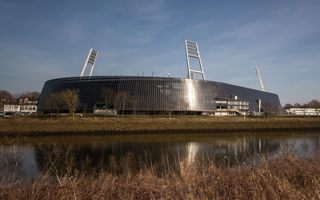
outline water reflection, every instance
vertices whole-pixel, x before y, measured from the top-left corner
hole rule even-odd
[[[36,153],[34,147],[29,145],[24,145],[22,146],[20,145],[13,144],[8,146],[6,145],[0,145],[0,177],[5,178],[9,178],[13,176],[17,178],[22,178],[27,179],[35,177],[39,172],[38,168],[38,164],[35,158]]]
[[[136,172],[142,169],[151,168],[155,170],[160,174],[167,172],[169,169],[178,172],[183,163],[185,167],[195,164],[200,164],[200,166],[206,166],[210,163],[214,163],[217,167],[232,167],[238,165],[257,164],[263,159],[274,159],[282,154],[291,153],[304,157],[308,157],[312,156],[319,151],[319,133],[274,134],[278,136],[262,135],[241,135],[215,136],[207,134],[199,135],[158,135],[124,136],[119,138],[118,136],[95,136],[51,137],[27,139],[21,139],[13,142],[9,142],[5,139],[1,139],[0,152],[0,163],[1,175],[19,172],[18,176],[26,178],[33,177],[40,172],[50,170],[57,174],[72,173],[78,170],[85,169],[90,173],[102,169],[111,171],[115,173],[125,173],[129,168],[132,172]],[[8,165],[11,170],[8,170]]]
[[[187,144],[187,165],[191,165],[195,163],[197,154],[199,148],[199,144],[195,142],[189,142],[191,143]]]

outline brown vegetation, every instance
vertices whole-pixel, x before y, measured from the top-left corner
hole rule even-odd
[[[320,130],[320,118],[288,118],[284,117],[266,118],[248,118],[244,119],[239,117],[218,118],[212,117],[194,117],[190,116],[186,117],[176,117],[169,119],[166,117],[131,117],[117,118],[119,117],[99,118],[84,118],[80,119],[80,116],[77,116],[75,122],[68,118],[60,116],[60,118],[55,120],[51,120],[47,118],[44,120],[28,118],[8,119],[0,119],[0,135],[4,136],[29,135],[64,134],[117,134],[150,133],[214,133],[249,132],[272,132],[277,131]]]
[[[247,199],[320,199],[320,160],[318,156],[312,159],[302,159],[292,156],[287,156],[268,162],[263,162],[258,166],[241,166],[233,168],[223,169],[219,168],[212,164],[200,168],[196,166],[186,166],[182,162],[180,174],[169,172],[161,176],[156,175],[155,171],[151,169],[144,169],[137,173],[132,173],[128,169],[125,174],[118,175],[105,171],[101,171],[94,174],[79,173],[71,175],[53,176],[48,172],[42,174],[36,179],[25,183],[18,179],[1,177],[0,194],[0,199],[113,199]]]
[[[311,100],[310,102],[302,104],[298,103],[292,104],[294,105],[290,104],[285,104],[284,109],[297,108],[320,108],[320,101],[315,99]]]
[[[60,97],[61,95],[62,100],[68,108],[69,112],[70,113],[72,114],[72,118],[74,121],[74,116],[78,106],[79,102],[79,100],[78,91],[74,90],[69,90],[68,88],[68,90],[61,92]]]
[[[7,104],[22,103],[21,101],[25,99],[26,98],[30,101],[36,101],[38,98],[40,94],[40,93],[36,91],[30,92],[29,91],[19,94],[14,95],[9,92],[5,90],[0,90],[0,106]]]

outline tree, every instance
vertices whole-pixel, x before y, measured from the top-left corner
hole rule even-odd
[[[314,99],[315,100],[310,101],[307,105],[307,107],[312,108],[320,108],[320,102],[319,101]]]
[[[30,92],[28,91],[23,93],[17,96],[19,97],[17,99],[18,103],[22,104],[26,103],[28,103],[24,101],[37,101],[39,96],[40,96],[40,93],[36,91]]]
[[[289,109],[293,107],[292,105],[288,103],[288,105],[287,103],[284,107],[284,109]]]
[[[172,114],[176,109],[177,102],[173,99],[169,97],[167,97],[166,103],[166,107],[167,107],[166,111],[168,115],[168,119],[170,119]]]
[[[301,104],[297,103],[296,103],[292,106],[296,108],[301,108],[302,107]]]
[[[108,88],[103,88],[101,92],[101,94],[105,102],[103,103],[105,103],[105,107],[106,109],[111,108],[115,107],[114,106],[115,98],[115,93],[112,89]]]
[[[3,90],[0,90],[0,105],[3,105],[9,103],[13,103],[14,99],[13,95],[7,91]]]
[[[128,94],[124,91],[119,91],[117,95],[116,96],[115,103],[114,101],[115,109],[117,110],[121,110],[123,115],[124,109],[126,106],[128,102]]]
[[[140,100],[138,96],[131,96],[130,103],[130,104],[133,114],[136,114],[137,109],[139,108]]]
[[[67,105],[69,111],[72,115],[73,121],[74,119],[74,113],[75,113],[79,103],[79,99],[78,92],[77,90],[69,90],[69,89],[60,93],[61,97],[61,98],[63,102]]]
[[[265,117],[268,117],[270,115],[274,115],[276,110],[278,109],[272,104],[268,102],[262,102],[262,105],[261,106],[264,113]]]
[[[115,97],[115,93],[112,89],[108,88],[103,88],[101,91],[101,95],[103,98],[105,102],[104,103],[104,117],[105,117],[107,113],[107,109],[114,108]]]
[[[50,94],[50,95],[46,102],[48,108],[50,108],[51,117],[52,119],[52,113],[57,112],[58,114],[58,118],[59,116],[61,105],[65,102],[62,100],[62,96],[61,93],[56,93],[58,92],[54,93]]]
[[[36,91],[32,91],[34,92],[29,92],[28,95],[29,100],[32,101],[37,101],[40,95],[40,93]]]

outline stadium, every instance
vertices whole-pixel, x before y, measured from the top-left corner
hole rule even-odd
[[[80,77],[73,77],[54,79],[46,81],[38,101],[38,112],[46,113],[54,111],[52,100],[55,94],[68,90],[76,91],[79,99],[76,109],[77,112],[107,112],[110,114],[196,114],[202,115],[206,114],[221,115],[245,115],[251,113],[263,113],[278,114],[283,112],[278,95],[273,93],[265,92],[262,84],[262,90],[257,90],[225,83],[205,80],[205,76],[197,43],[189,41],[185,41],[188,72],[188,78],[162,77],[128,76],[92,76],[97,51],[91,49],[81,73]],[[194,70],[190,65],[190,58],[199,60],[199,70]],[[68,107],[64,104],[60,102],[58,106],[61,112],[66,111]],[[83,75],[88,64],[91,68],[89,76]],[[203,79],[194,79],[198,73]],[[262,80],[258,73],[260,84]]]

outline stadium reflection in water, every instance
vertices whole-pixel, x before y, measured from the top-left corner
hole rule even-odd
[[[8,164],[22,170],[21,176],[25,178],[33,177],[41,171],[46,171],[51,165],[55,165],[61,174],[72,168],[72,170],[85,168],[90,169],[88,173],[103,169],[106,170],[115,170],[118,174],[130,167],[133,172],[138,172],[141,168],[146,169],[150,168],[155,169],[160,175],[168,169],[179,172],[182,162],[187,166],[194,164],[200,164],[200,166],[205,166],[209,163],[213,163],[219,167],[231,167],[246,164],[257,164],[263,159],[274,159],[284,153],[293,153],[303,157],[311,157],[319,151],[319,139],[320,133],[311,133],[300,135],[291,134],[282,134],[276,137],[272,136],[244,135],[246,136],[231,136],[225,137],[221,136],[199,135],[195,139],[194,135],[168,135],[154,140],[155,137],[151,135],[126,137],[125,139],[114,136],[95,136],[60,137],[37,138],[35,143],[32,139],[27,139],[23,142],[19,141],[11,143],[2,138],[0,152],[0,161],[1,173],[9,173],[5,169]]]

